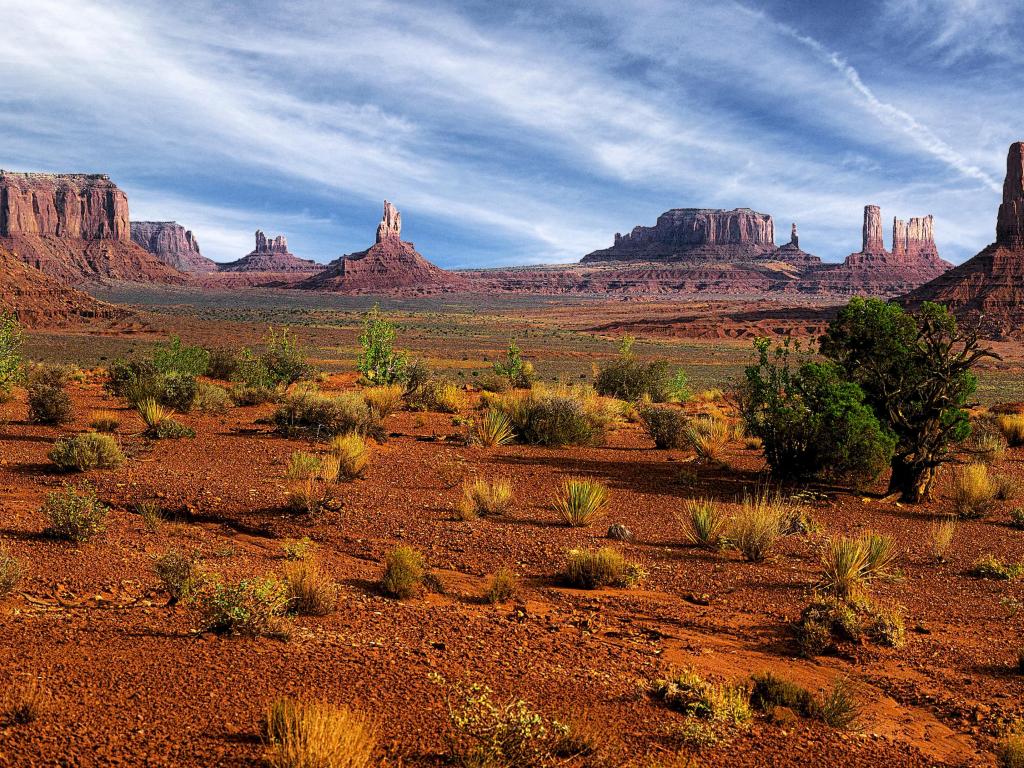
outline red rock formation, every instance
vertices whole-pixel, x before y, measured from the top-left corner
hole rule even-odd
[[[879,206],[873,205],[866,205],[864,211],[864,218],[862,232],[862,254],[885,254],[881,221],[881,212]]]
[[[256,272],[279,273],[314,273],[323,270],[324,266],[314,261],[299,258],[289,252],[286,239],[282,234],[269,241],[260,229],[255,232],[255,249],[242,258],[229,263],[219,265],[220,272]]]
[[[156,257],[161,262],[182,272],[199,274],[217,271],[218,265],[214,261],[202,256],[199,245],[192,232],[173,221],[159,222],[133,222],[131,224],[131,236],[133,241]]]
[[[0,171],[0,244],[28,264],[50,275],[72,283],[99,278],[153,282],[180,283],[186,281],[182,274],[162,263],[131,240],[127,197],[106,175],[19,173]]]
[[[616,234],[612,248],[595,251],[585,256],[581,263],[612,261],[710,260],[729,261],[759,258],[776,251],[772,216],[744,208],[727,211],[714,209],[673,209],[661,214],[653,227],[637,226],[627,235]]]
[[[12,312],[26,327],[52,327],[72,325],[97,319],[111,319],[128,315],[126,311],[95,299],[82,291],[68,286],[56,279],[25,264],[20,259],[4,249],[0,249],[0,272],[3,278],[0,282],[0,310]]]
[[[421,293],[456,290],[466,287],[461,279],[429,262],[416,251],[413,243],[401,241],[401,216],[392,204],[385,200],[382,219],[377,229],[375,244],[367,250],[342,256],[329,264],[326,270],[295,286],[304,289],[356,293]]]
[[[924,301],[932,301],[947,305],[957,316],[979,324],[983,331],[991,335],[1021,337],[1024,320],[1024,143],[1016,142],[1010,146],[1002,199],[997,215],[996,240],[971,259],[902,297],[899,301],[910,307],[918,306]]]

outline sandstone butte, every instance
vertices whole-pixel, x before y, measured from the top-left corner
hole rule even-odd
[[[218,266],[216,262],[202,256],[198,242],[193,233],[174,221],[131,221],[130,230],[132,240],[153,255],[161,262],[182,272],[199,274],[217,272]]]
[[[256,230],[255,235],[255,248],[240,260],[219,265],[219,271],[228,273],[241,272],[286,273],[310,273],[322,270],[324,266],[314,261],[299,258],[289,251],[286,238],[281,234],[269,240],[261,230]]]
[[[401,215],[392,203],[385,199],[382,219],[378,226],[374,245],[363,251],[345,255],[331,262],[324,271],[296,285],[302,289],[354,293],[395,292],[400,293],[430,293],[468,288],[465,281],[433,264],[416,251],[413,243],[401,240]]]
[[[1024,317],[1024,142],[1015,142],[1009,149],[1001,202],[997,215],[995,240],[975,256],[901,298],[901,302],[912,308],[927,300],[947,305],[958,317],[978,324],[987,335],[1020,337]]]
[[[0,245],[29,265],[51,276],[72,284],[105,278],[117,280],[174,283],[183,283],[188,279],[177,270],[162,263],[131,239],[127,196],[105,175],[22,173],[0,170]]]

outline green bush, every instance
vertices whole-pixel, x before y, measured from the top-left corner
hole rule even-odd
[[[587,411],[583,403],[573,397],[554,395],[530,399],[521,424],[516,424],[516,433],[527,443],[546,446],[591,445],[601,442],[604,436],[604,432]]]
[[[137,406],[148,399],[179,412],[187,412],[192,409],[198,390],[198,384],[194,375],[186,372],[174,371],[161,371],[152,360],[116,360],[108,370],[107,390],[113,395],[125,399],[129,404]]]
[[[868,479],[874,477],[891,462],[896,439],[881,425],[858,386],[844,379],[842,369],[835,364],[804,361],[797,366],[791,365],[791,357],[800,351],[787,340],[773,349],[768,339],[758,339],[755,344],[759,359],[756,364],[747,368],[741,394],[741,410],[747,434],[761,439],[766,460],[773,473],[787,479],[808,479],[816,477]]]
[[[103,530],[108,510],[97,498],[91,486],[85,485],[79,488],[66,484],[62,491],[51,492],[46,498],[41,511],[49,523],[48,532],[57,538],[78,543],[87,541]]]
[[[183,346],[180,336],[171,336],[168,342],[157,346],[153,354],[152,361],[155,368],[158,372],[165,374],[175,373],[194,378],[207,374],[210,357],[210,353],[204,348],[197,346]]]
[[[16,557],[10,554],[5,545],[0,542],[0,598],[4,597],[11,592],[24,576],[26,571],[23,561]]]
[[[354,433],[382,441],[387,437],[382,423],[376,412],[370,408],[363,397],[355,393],[346,393],[336,397],[327,397],[314,391],[302,390],[288,395],[274,413],[274,423],[283,434],[294,434],[298,432],[310,432],[319,437],[328,438],[341,434]]]
[[[199,382],[196,391],[192,404],[193,409],[201,412],[217,414],[224,413],[232,403],[232,397],[228,390],[222,387],[204,382]]]
[[[22,373],[23,359],[22,355],[23,337],[22,328],[13,314],[3,310],[0,314],[0,400],[9,394],[13,386],[20,380]]]
[[[222,381],[231,381],[238,364],[237,351],[222,347],[207,348],[208,360],[206,375],[211,378]]]
[[[630,402],[634,402],[646,397],[655,402],[663,402],[674,397],[685,400],[685,376],[680,377],[679,373],[674,374],[668,361],[661,359],[645,363],[637,359],[633,351],[634,339],[626,336],[621,345],[619,357],[600,366],[595,383],[595,389],[602,396],[613,397]]]
[[[804,610],[796,627],[796,638],[802,654],[811,657],[833,650],[842,642],[858,643],[866,639],[881,645],[892,647],[903,647],[906,638],[903,610],[896,605],[880,605],[864,598],[856,599],[845,599],[837,597],[816,596]]]
[[[399,599],[407,599],[415,596],[420,592],[426,575],[424,561],[422,555],[411,547],[403,545],[397,547],[388,553],[385,559],[385,570],[381,583],[381,589],[386,595]]]
[[[287,607],[288,597],[286,586],[280,581],[271,577],[244,579],[237,582],[226,583],[218,577],[204,577],[189,594],[188,602],[197,606],[201,614],[204,629],[220,634],[240,635],[253,637],[281,633],[282,619]]]
[[[45,365],[36,368],[29,374],[28,391],[29,421],[40,424],[61,425],[69,423],[72,419],[72,404],[70,396],[66,391],[67,373],[62,367]]]
[[[91,432],[60,438],[54,445],[49,454],[49,459],[62,470],[87,471],[93,469],[106,469],[115,468],[123,462],[124,456],[114,438],[109,435]]]
[[[396,334],[394,325],[381,313],[379,305],[375,305],[364,317],[363,330],[358,340],[361,348],[357,361],[357,369],[366,382],[373,385],[386,385],[404,381],[408,362],[406,353],[394,351],[394,342]]]
[[[688,433],[689,421],[681,409],[670,406],[647,405],[638,409],[639,416],[658,449],[674,449],[684,447],[688,442],[687,437]]]
[[[168,550],[154,560],[153,568],[169,598],[168,605],[173,605],[182,600],[186,600],[195,586],[200,575],[195,556],[175,550]]]
[[[495,375],[505,380],[509,388],[516,389],[528,389],[532,387],[537,378],[533,365],[522,357],[521,351],[515,341],[511,340],[508,346],[505,359],[494,363],[493,368]]]

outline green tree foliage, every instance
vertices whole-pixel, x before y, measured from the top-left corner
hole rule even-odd
[[[524,359],[520,349],[514,340],[510,340],[507,351],[505,360],[495,362],[493,368],[496,375],[507,379],[510,388],[530,389],[537,378],[532,363]]]
[[[377,304],[364,316],[362,333],[359,338],[361,351],[357,359],[357,369],[365,380],[374,385],[386,385],[404,381],[407,364],[407,353],[394,351],[394,343],[396,333],[394,325],[383,314]]]
[[[646,396],[655,402],[663,402],[672,399],[686,399],[686,380],[681,371],[673,372],[667,359],[658,359],[646,363],[638,359],[633,349],[635,338],[627,336],[623,339],[618,358],[600,365],[595,384],[595,389],[599,394],[624,400],[634,402]]]
[[[888,465],[893,454],[895,439],[879,422],[859,386],[845,379],[841,367],[829,362],[815,362],[789,339],[773,348],[769,339],[755,340],[758,362],[746,369],[741,395],[741,409],[748,434],[761,438],[767,463],[775,475],[793,479],[806,479],[814,477],[861,478],[874,477]]]
[[[0,400],[5,395],[10,393],[11,388],[21,378],[23,359],[22,355],[23,335],[22,328],[15,317],[11,313],[3,312],[0,316]]]
[[[154,352],[152,361],[157,371],[163,374],[177,373],[187,376],[195,377],[205,375],[209,366],[210,352],[203,347],[183,345],[181,338],[175,335],[170,337],[169,341],[158,346]]]
[[[889,492],[899,492],[904,501],[917,502],[930,497],[938,466],[947,460],[951,446],[970,435],[970,423],[963,407],[976,388],[976,378],[970,371],[981,358],[997,356],[990,350],[980,346],[976,333],[958,328],[955,318],[942,306],[926,302],[914,316],[897,305],[877,299],[854,298],[837,316],[821,340],[821,352],[837,364],[849,380],[860,386],[877,417],[896,437]]]

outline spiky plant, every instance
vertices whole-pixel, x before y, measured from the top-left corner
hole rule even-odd
[[[554,509],[565,524],[571,527],[585,527],[596,521],[604,512],[608,502],[607,488],[599,482],[580,477],[569,477],[563,483],[553,503]]]

